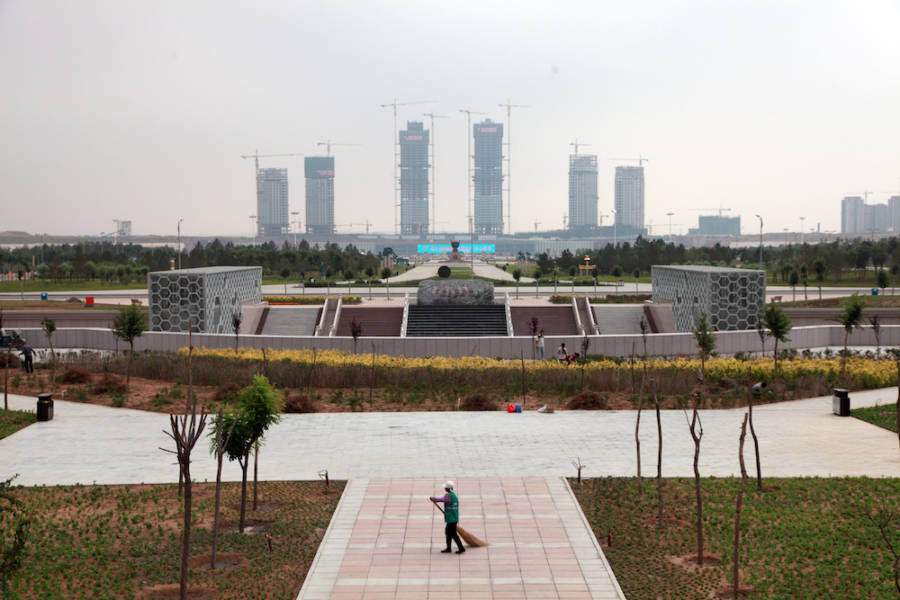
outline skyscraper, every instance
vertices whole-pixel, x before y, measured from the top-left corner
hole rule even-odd
[[[891,217],[888,204],[881,203],[875,204],[868,204],[864,206],[864,227],[863,232],[887,232],[891,225]]]
[[[631,166],[617,166],[615,173],[615,225],[623,225],[640,229],[644,229],[645,197],[644,170],[642,166],[635,167]]]
[[[334,214],[334,157],[328,156],[308,157],[304,158],[305,176],[306,212],[306,232],[312,234],[331,234],[335,233]]]
[[[890,215],[890,222],[893,232],[900,233],[900,195],[889,197],[888,203]]]
[[[400,157],[400,192],[401,214],[401,234],[423,236],[429,234],[429,212],[428,201],[429,195],[428,162],[429,132],[424,130],[423,122],[407,122],[407,130],[399,131]]]
[[[570,229],[585,229],[597,227],[598,207],[598,172],[596,155],[582,155],[574,154],[569,156],[569,216],[568,223]]]
[[[277,236],[289,232],[288,176],[287,169],[266,168],[257,170],[257,222],[258,236]]]
[[[863,233],[865,229],[865,206],[863,198],[859,196],[849,196],[843,198],[841,204],[841,233],[848,234]]]
[[[474,229],[476,234],[501,234],[503,230],[502,197],[502,149],[503,125],[488,119],[473,126],[474,144]]]

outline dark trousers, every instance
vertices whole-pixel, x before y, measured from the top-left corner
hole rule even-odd
[[[463,551],[463,545],[461,540],[457,532],[457,523],[445,523],[446,549],[451,549],[451,542],[455,541],[458,549]]]
[[[24,360],[24,368],[26,375],[27,373],[31,373],[34,371],[33,362],[33,358],[27,356]]]

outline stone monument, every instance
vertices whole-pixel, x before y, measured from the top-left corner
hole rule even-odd
[[[417,294],[417,304],[422,305],[481,305],[494,303],[494,287],[491,282],[473,279],[469,280],[426,280],[419,283]]]

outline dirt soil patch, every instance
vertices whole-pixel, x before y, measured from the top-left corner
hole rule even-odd
[[[180,598],[180,584],[162,584],[149,587],[144,589],[142,595],[145,600],[176,600]],[[189,586],[187,592],[187,597],[192,600],[202,600],[214,598],[216,593],[216,589],[206,586]]]
[[[23,600],[61,600],[71,598],[177,598],[181,544],[182,505],[175,484],[116,486],[71,486],[15,488],[13,492],[33,517],[21,577],[12,589]],[[268,550],[268,538],[220,529],[217,556],[224,568],[206,569],[211,547],[211,530],[204,524],[212,522],[215,484],[195,483],[194,496],[190,583],[197,598],[296,598],[321,539],[310,534],[326,530],[341,493],[322,495],[319,481],[259,482],[260,494],[275,507],[266,512],[265,525],[273,547]],[[222,489],[221,520],[226,524],[237,521],[238,513],[232,506],[239,503],[240,483],[225,483]],[[344,482],[332,481],[332,489],[343,491]]]
[[[740,583],[744,597],[782,599],[807,598],[897,600],[892,571],[893,557],[866,513],[885,501],[892,507],[900,495],[900,478],[785,478],[765,480],[770,489],[760,492],[748,484],[741,518]],[[645,484],[643,496],[639,498],[637,478],[608,478],[586,479],[580,487],[571,480],[573,490],[598,540],[611,536],[614,543],[603,550],[628,600],[710,600],[731,594],[735,497],[741,480],[733,478],[704,478],[701,483],[704,515],[704,568],[696,567],[696,509],[693,478],[666,479],[664,489],[664,519],[672,524],[659,528],[654,518],[658,505],[657,489]]]

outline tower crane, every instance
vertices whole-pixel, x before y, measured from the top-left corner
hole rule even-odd
[[[590,146],[593,144],[587,143],[580,143],[577,137],[574,141],[569,144],[570,146],[574,146],[574,154],[577,155],[579,154],[578,150],[580,145],[581,146]]]
[[[360,144],[352,143],[339,143],[333,142],[330,140],[321,142],[317,142],[317,146],[321,147],[322,146],[326,146],[326,155],[331,157],[331,146],[360,146]]]
[[[729,208],[725,208],[721,206],[718,208],[695,208],[690,210],[697,211],[702,211],[706,212],[713,211],[718,211],[718,216],[721,217],[723,212],[729,212],[733,209]]]
[[[395,217],[394,222],[395,234],[399,234],[399,200],[398,196],[399,190],[399,177],[398,173],[399,165],[399,151],[398,128],[397,118],[398,116],[398,107],[412,105],[433,103],[433,101],[417,101],[401,102],[395,97],[392,103],[380,104],[380,108],[392,108],[393,116],[392,146],[394,150],[394,164],[392,168],[392,175],[394,191],[394,201]]]
[[[431,183],[430,187],[431,201],[431,208],[430,212],[431,218],[431,232],[434,233],[436,224],[435,217],[435,208],[436,204],[435,189],[436,170],[435,165],[434,143],[435,139],[434,121],[437,117],[445,119],[450,117],[445,115],[440,115],[430,112],[422,115],[430,118],[430,128],[429,132],[430,152]]]
[[[259,155],[257,150],[251,155],[242,155],[241,158],[246,159],[253,158],[254,162],[255,170],[259,170],[259,158],[284,157],[303,156],[303,154],[297,153],[269,154]]]
[[[529,105],[524,105],[512,104],[508,98],[507,102],[498,104],[499,107],[505,107],[507,114],[506,140],[507,154],[506,160],[507,164],[507,234],[511,234],[511,108],[529,108]]]
[[[608,160],[621,161],[637,161],[642,168],[644,162],[649,162],[649,159],[640,155],[636,158],[611,158]]]

